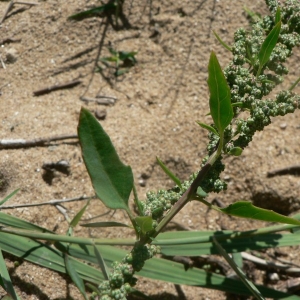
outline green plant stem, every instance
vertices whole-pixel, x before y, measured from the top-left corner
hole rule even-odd
[[[197,190],[200,184],[206,175],[213,165],[217,160],[221,154],[223,146],[224,136],[223,131],[220,135],[219,145],[217,150],[211,155],[206,163],[199,172],[197,176],[194,180],[191,185],[171,209],[168,213],[162,220],[155,229],[155,231],[151,234],[151,238],[155,238],[165,227],[182,208],[190,201],[194,200],[198,200],[197,194]],[[203,202],[203,203],[209,206],[210,205],[207,201]],[[149,239],[145,242],[149,242]]]

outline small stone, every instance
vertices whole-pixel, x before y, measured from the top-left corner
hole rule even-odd
[[[278,281],[279,280],[279,276],[278,273],[268,273],[268,279],[271,281]]]
[[[286,130],[287,124],[286,123],[282,123],[281,125],[280,123],[280,128],[284,130],[285,128]]]
[[[6,52],[6,57],[5,61],[8,63],[15,63],[17,60],[17,53],[18,53],[16,49],[14,48],[9,48],[11,49],[7,49]]]
[[[107,115],[107,114],[106,110],[104,110],[96,109],[95,113],[95,117],[99,120],[105,120],[105,119]]]

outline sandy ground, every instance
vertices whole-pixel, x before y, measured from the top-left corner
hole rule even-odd
[[[156,162],[157,155],[183,180],[199,168],[201,160],[206,153],[207,133],[195,123],[196,119],[209,124],[208,107],[207,67],[210,50],[216,51],[222,67],[230,61],[230,54],[215,40],[212,30],[216,31],[224,41],[231,44],[235,29],[249,25],[242,8],[246,5],[252,11],[266,12],[263,0],[243,1],[180,1],[125,1],[124,12],[127,20],[120,20],[121,29],[117,30],[108,23],[107,30],[102,18],[94,17],[77,22],[66,20],[73,13],[99,5],[98,1],[80,0],[71,2],[67,1],[48,0],[40,2],[35,6],[16,4],[2,23],[0,29],[0,52],[2,63],[0,67],[0,138],[29,140],[66,134],[76,134],[80,108],[84,106],[97,114],[102,114],[101,123],[110,136],[122,160],[132,167],[140,199],[147,191],[171,187],[172,183],[162,172]],[[299,129],[300,131],[299,111],[294,114],[278,118],[265,130],[257,134],[249,147],[237,158],[225,158],[226,169],[222,176],[228,181],[228,189],[224,194],[210,196],[209,200],[216,198],[227,205],[239,199],[252,200],[257,205],[289,214],[300,210],[299,193],[299,177],[291,175],[270,178],[266,177],[267,172],[279,168],[299,164],[300,150]],[[0,150],[0,198],[20,187],[19,193],[7,204],[21,204],[38,203],[50,200],[94,195],[91,184],[83,163],[78,142],[74,140],[52,143],[48,146]],[[15,269],[13,263],[17,259],[7,255],[7,261],[15,285],[22,299],[82,299],[67,277],[25,262]],[[214,212],[207,212],[205,207],[197,203],[190,203],[174,220],[190,230],[221,229],[245,229],[262,227],[266,224],[221,216]],[[66,232],[67,224],[64,217],[55,207],[45,206],[5,210],[9,213],[61,233]],[[117,80],[109,69],[104,71],[107,79],[94,71],[97,63],[96,58],[109,56],[108,46],[120,51],[137,51],[137,64]],[[182,299],[172,284],[152,282],[142,279],[137,287],[157,299]],[[225,295],[219,292],[183,286],[182,290],[187,299],[226,299]],[[61,160],[68,161],[71,173],[54,172],[51,179],[42,167],[46,163],[55,163]],[[33,95],[34,91],[74,80],[81,80],[80,85],[38,96]],[[299,51],[289,62],[293,68],[283,86],[288,87],[299,75]],[[93,200],[85,215],[86,219],[98,216],[108,211],[99,201]],[[105,106],[81,101],[81,97],[95,98],[97,96],[113,97],[117,99],[114,105]],[[93,231],[94,235],[101,237],[122,237],[129,234],[127,230],[109,231]],[[65,204],[70,218],[85,204],[79,201]],[[98,220],[124,221],[124,214],[120,211],[112,216],[112,212]],[[281,250],[295,262],[300,262],[298,255],[299,248]],[[8,2],[0,1],[0,18],[4,13]],[[75,235],[87,235],[92,233],[77,227]],[[258,272],[257,283],[264,276]],[[295,91],[300,92],[299,86]]]

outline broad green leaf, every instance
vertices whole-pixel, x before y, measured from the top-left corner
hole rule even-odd
[[[140,228],[143,234],[145,234],[150,231],[153,230],[153,219],[149,216],[139,216],[134,219],[135,220],[137,224]]]
[[[156,158],[156,159],[158,163],[167,176],[169,176],[170,179],[173,180],[174,183],[181,189],[182,189],[182,186],[179,178],[169,170],[165,164],[157,157]]]
[[[223,41],[214,30],[213,32],[214,34],[217,39],[223,47],[231,52],[232,52],[232,48]]]
[[[240,156],[242,153],[243,149],[239,147],[235,147],[231,149],[228,153],[228,154],[236,156]]]
[[[94,253],[96,258],[98,262],[98,264],[101,270],[105,280],[108,280],[109,278],[109,274],[108,269],[103,258],[102,258],[101,254],[96,246],[94,244]]]
[[[297,220],[277,213],[271,210],[269,210],[261,208],[254,206],[251,202],[247,201],[241,201],[234,203],[225,208],[221,208],[220,210],[225,213],[229,215],[245,218],[271,222],[276,222],[280,223],[296,225],[300,225],[300,221]]]
[[[64,254],[64,257],[66,269],[68,274],[71,278],[74,283],[77,287],[84,298],[86,300],[88,299],[86,294],[85,289],[84,283],[82,279],[77,272],[75,268],[75,267],[70,259],[68,254]]]
[[[115,3],[114,2],[110,2],[106,4],[92,9],[91,9],[69,16],[68,19],[80,20],[99,14],[103,13],[107,13],[110,11],[115,9],[116,7]]]
[[[273,50],[276,45],[280,32],[281,28],[281,21],[279,21],[270,32],[263,43],[260,50],[258,54],[259,65],[259,69],[256,76],[260,75],[260,73],[264,65],[269,61],[271,54]]]
[[[256,299],[264,300],[264,298],[259,291],[252,282],[248,280],[248,279],[242,270],[238,267],[234,261],[226,252],[214,237],[213,236],[213,240],[217,247],[220,253],[225,259],[236,273],[241,280],[253,295]]]
[[[11,298],[15,300],[19,300],[20,299],[15,291],[8,272],[5,261],[2,254],[2,250],[0,246],[0,271],[1,279],[2,279],[5,290],[10,296]]]
[[[79,140],[82,148],[83,158],[92,182],[96,194],[99,198],[108,208],[115,209],[124,209],[130,214],[128,203],[129,198],[133,185],[133,175],[130,166],[126,166],[121,162],[109,137],[95,118],[87,109],[83,108],[81,110],[78,131]]]
[[[275,24],[276,24],[281,21],[281,11],[279,6],[278,6],[276,11],[275,20]]]
[[[110,221],[112,222],[98,222],[90,223],[80,224],[80,226],[85,227],[95,228],[102,227],[124,227],[131,228],[133,227],[126,224]]]
[[[212,52],[210,58],[208,68],[209,75],[208,80],[208,84],[210,92],[210,102],[209,100],[210,108],[210,112],[213,119],[215,125],[218,130],[219,134],[223,133],[224,129],[229,125],[233,117],[233,110],[231,104],[231,98],[230,89],[228,85],[217,58],[214,52]]]
[[[218,131],[217,133],[216,129],[211,126],[201,122],[197,121],[197,124],[203,128],[209,131],[218,136],[219,136]]]
[[[74,227],[72,228],[76,227],[76,226],[82,217],[82,216],[84,213],[86,209],[89,204],[90,201],[88,201],[84,206],[74,217],[70,223],[70,227]]]
[[[1,205],[2,205],[15,195],[19,190],[20,189],[17,189],[14,191],[6,197],[1,201],[0,202],[0,208],[1,210]]]

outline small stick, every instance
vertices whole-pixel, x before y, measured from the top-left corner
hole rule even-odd
[[[4,70],[5,68],[6,70],[6,67],[1,55],[0,54],[0,58],[1,64]]]
[[[53,86],[41,89],[33,92],[34,96],[38,96],[46,94],[56,90],[69,88],[74,87],[81,83],[81,81],[79,80],[73,80],[73,81],[66,83],[62,84],[58,84]]]
[[[4,38],[6,39],[2,39],[0,42],[0,46],[1,45],[8,43],[19,42],[22,40],[20,39],[8,38]]]
[[[96,197],[94,196],[87,197],[85,196],[80,196],[80,197],[64,199],[57,199],[51,200],[47,202],[38,203],[34,204],[15,204],[3,206],[0,206],[0,209],[11,209],[28,207],[32,207],[48,205],[55,205],[55,206],[62,203],[73,202],[75,201],[88,200]]]
[[[289,274],[296,273],[300,273],[300,268],[290,266],[285,264],[267,261],[245,252],[242,252],[241,254],[243,259],[245,259],[262,266],[274,268],[279,269],[287,273],[291,273]]]
[[[49,143],[53,141],[58,141],[68,139],[73,139],[78,138],[77,134],[73,134],[71,135],[62,135],[46,138],[41,138],[30,140],[18,139],[12,140],[4,139],[0,140],[0,149],[9,149],[22,148],[38,146],[42,146]]]
[[[7,15],[14,5],[15,4],[22,4],[32,6],[37,5],[39,4],[35,2],[21,1],[15,1],[11,0],[7,7],[1,20],[0,21],[0,25],[3,22]]]
[[[294,175],[300,175],[300,165],[293,165],[295,166],[291,166],[280,169],[275,169],[277,170],[270,171],[267,173],[267,177],[273,177],[279,175],[285,175],[289,174]]]
[[[14,4],[13,0],[11,0],[6,9],[3,16],[0,21],[0,24],[2,24],[2,23],[6,17],[8,13],[12,8],[12,7]]]
[[[115,99],[111,98],[113,97],[108,97],[105,99],[98,99],[96,98],[84,97],[83,96],[81,97],[80,98],[81,101],[90,102],[96,102],[97,104],[104,105],[108,105],[115,104]]]

